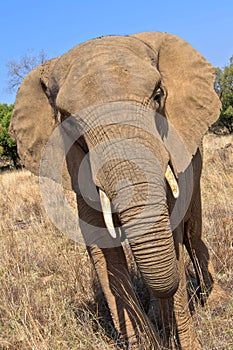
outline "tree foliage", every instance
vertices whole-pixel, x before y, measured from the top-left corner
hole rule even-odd
[[[13,108],[13,105],[1,104],[0,105],[0,158],[5,159],[7,159],[13,161],[14,166],[17,167],[19,166],[19,157],[18,157],[16,144],[10,137],[8,133],[9,126],[12,112]]]
[[[222,103],[222,107],[219,120],[214,124],[212,128],[214,132],[218,132],[220,130],[225,130],[229,133],[233,133],[233,55],[230,59],[230,64],[222,69],[218,68],[217,73],[215,85],[215,89],[218,94],[220,99]]]

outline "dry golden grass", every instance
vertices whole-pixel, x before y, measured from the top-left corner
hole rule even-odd
[[[0,349],[5,350],[31,349],[35,350],[74,349],[86,350],[91,349],[114,349],[113,343],[107,335],[114,336],[114,330],[101,293],[96,297],[95,293],[98,288],[95,275],[89,261],[85,248],[71,241],[58,231],[51,223],[47,217],[42,205],[36,177],[24,170],[0,174],[0,299]],[[205,151],[205,163],[202,182],[203,202],[203,220],[204,230],[220,283],[229,295],[229,305],[225,309],[220,305],[215,309],[197,307],[194,317],[197,328],[197,333],[204,349],[212,350],[217,349],[228,350],[233,349],[233,296],[232,292],[233,262],[232,231],[233,195],[233,140],[225,137],[219,138],[208,134],[204,142]],[[70,202],[75,201],[70,193]],[[223,147],[231,142],[232,146]],[[102,320],[98,315],[103,314]]]
[[[213,261],[219,283],[229,296],[229,302],[227,306],[218,305],[213,309],[207,307],[205,308],[198,307],[195,317],[199,337],[205,350],[233,350],[233,294],[232,290],[233,280],[233,136],[216,136],[209,134],[204,139],[204,167],[202,175],[202,190],[203,212],[203,231],[207,240],[212,261]]]
[[[56,230],[47,217],[43,209],[37,183],[37,178],[27,171],[20,171],[2,174],[0,180],[1,205],[0,251],[0,349],[52,349],[109,349],[106,338],[97,318],[97,312],[94,302],[93,272],[86,252],[83,246],[78,246]]]

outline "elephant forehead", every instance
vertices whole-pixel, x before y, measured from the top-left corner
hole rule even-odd
[[[150,59],[148,55],[146,57],[147,48],[136,53],[135,48],[132,51],[128,45],[119,46],[111,42],[111,45],[104,44],[95,46],[91,45],[87,47],[85,45],[79,50],[83,52],[77,55],[77,50],[75,56],[70,63],[68,73],[65,77],[61,77],[58,82],[59,88],[59,93],[57,99],[57,104],[62,110],[70,113],[74,113],[91,105],[95,105],[99,103],[114,101],[123,99],[134,100],[142,100],[146,98],[150,98],[156,86],[160,80],[160,75],[157,69]],[[147,59],[143,58],[143,50],[144,54]],[[62,68],[64,71],[64,64]]]
[[[148,45],[134,37],[120,36],[106,36],[104,37],[95,39],[88,41],[76,46],[60,57],[59,62],[56,68],[59,68],[59,63],[63,65],[65,63],[69,65],[75,59],[79,58],[79,60],[85,62],[89,58],[97,56],[104,52],[108,52],[111,56],[119,52],[123,53],[127,51],[130,51],[136,56],[155,65],[157,64],[157,57],[158,53],[152,50]]]
[[[127,93],[136,94],[140,96],[144,96],[149,97],[152,93],[156,85],[160,79],[160,75],[156,68],[150,65],[146,62],[135,56],[130,52],[117,52],[113,54],[106,52],[88,60],[84,63],[79,61],[79,59],[74,62],[71,68],[67,83],[74,85],[78,85],[81,91],[85,91],[87,93],[94,89],[99,94],[115,94],[116,96],[123,95]]]

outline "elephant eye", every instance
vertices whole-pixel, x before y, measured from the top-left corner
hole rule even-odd
[[[162,87],[158,88],[154,94],[153,98],[155,102],[158,102],[156,103],[160,104],[162,99],[164,95],[164,92],[162,88],[160,88]]]

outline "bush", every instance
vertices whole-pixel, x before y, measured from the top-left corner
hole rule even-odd
[[[222,103],[222,108],[219,119],[212,127],[212,131],[216,133],[223,133],[221,132],[233,133],[233,55],[230,59],[230,64],[222,69],[218,68],[217,73],[215,85],[215,89]]]
[[[7,160],[12,162],[14,167],[18,168],[19,166],[19,158],[17,153],[17,149],[15,141],[12,140],[9,135],[8,132],[11,116],[13,108],[13,105],[1,104],[0,105],[0,159],[3,160]]]

